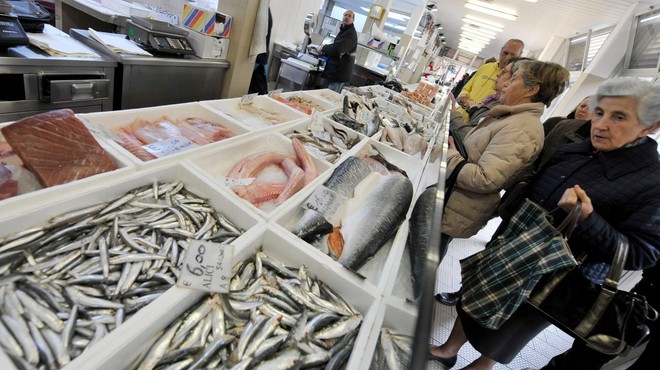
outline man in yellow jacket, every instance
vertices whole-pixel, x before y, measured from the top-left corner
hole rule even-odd
[[[478,69],[474,75],[464,86],[456,101],[462,107],[458,110],[466,121],[469,119],[467,110],[473,105],[479,104],[485,97],[494,93],[493,87],[501,70],[509,63],[512,58],[521,56],[524,46],[523,40],[515,39],[509,39],[501,49],[498,61],[484,64]]]

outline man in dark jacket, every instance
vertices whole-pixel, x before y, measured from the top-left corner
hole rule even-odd
[[[357,34],[354,25],[354,12],[350,10],[346,10],[343,15],[342,24],[333,44],[325,45],[321,50],[321,54],[328,57],[324,71],[322,76],[326,79],[329,88],[339,93],[347,81],[350,81],[352,75],[355,58],[354,54],[357,47]]]

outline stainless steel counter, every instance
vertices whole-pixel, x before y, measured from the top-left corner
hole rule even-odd
[[[115,109],[127,109],[204,100],[217,99],[221,97],[224,75],[230,64],[225,60],[203,59],[193,56],[188,56],[184,58],[150,57],[117,54],[95,40],[91,39],[86,30],[72,29],[70,35],[84,44],[118,63],[117,74],[115,86]]]
[[[12,121],[28,116],[55,109],[68,108],[80,113],[86,112],[109,111],[113,109],[113,88],[117,63],[108,58],[101,56],[97,58],[57,57],[48,56],[28,46],[19,46],[0,52],[0,122]]]

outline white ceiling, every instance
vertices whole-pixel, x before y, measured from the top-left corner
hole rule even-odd
[[[504,25],[504,31],[497,34],[496,38],[479,53],[482,57],[498,56],[501,47],[509,38],[519,38],[525,42],[527,50],[540,53],[553,36],[568,37],[585,32],[590,29],[596,30],[615,25],[632,4],[642,4],[645,9],[651,6],[660,6],[660,0],[539,0],[535,3],[522,0],[484,0],[516,9],[518,14],[517,20],[510,21],[470,10],[464,7],[465,0],[393,0],[391,9],[402,13],[411,14],[415,8],[435,3],[439,11],[432,12],[437,21],[443,25],[447,46],[457,48],[462,25],[462,18],[469,13],[481,18],[492,20]],[[335,0],[335,3],[343,8],[351,9],[361,13],[360,7],[369,8],[374,0]]]

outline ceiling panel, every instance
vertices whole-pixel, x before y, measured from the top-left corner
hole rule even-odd
[[[522,0],[485,0],[516,9],[518,16],[514,22],[470,10],[464,7],[465,0],[393,0],[391,9],[404,13],[411,14],[416,7],[424,6],[429,3],[435,3],[438,10],[433,12],[434,16],[443,25],[447,45],[453,48],[457,47],[463,23],[462,18],[467,14],[472,14],[481,18],[492,20],[504,25],[504,31],[497,34],[496,38],[479,53],[482,57],[498,56],[500,48],[507,39],[518,38],[525,42],[527,50],[540,52],[553,36],[568,37],[585,32],[589,29],[596,30],[615,25],[631,5],[638,4],[660,6],[660,0],[539,0],[535,3]],[[375,1],[355,0],[334,0],[339,6],[357,11],[362,7],[369,8]]]

